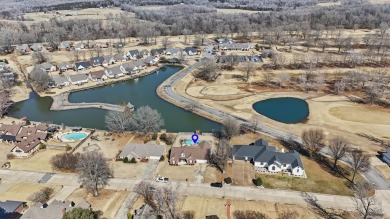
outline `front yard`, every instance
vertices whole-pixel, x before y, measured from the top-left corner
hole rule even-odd
[[[170,179],[170,181],[186,181],[186,179],[190,182],[195,182],[198,174],[197,173],[197,169],[199,165],[194,165],[172,166],[165,160],[164,162],[160,162],[158,165],[154,174],[154,178],[156,178],[159,176],[165,177]]]
[[[45,150],[41,150],[37,152],[31,157],[23,159],[14,158],[14,159],[9,160],[9,161],[11,165],[10,169],[17,170],[26,170],[30,171],[47,172],[58,172],[51,169],[50,158],[57,154],[60,154],[65,152],[64,150],[46,149]]]

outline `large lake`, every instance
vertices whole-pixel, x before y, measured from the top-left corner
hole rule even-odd
[[[190,132],[198,129],[208,133],[214,129],[219,130],[221,126],[220,124],[207,119],[185,110],[163,100],[156,93],[156,89],[162,82],[182,68],[177,66],[166,66],[157,73],[134,80],[129,80],[106,86],[73,93],[69,95],[69,102],[101,102],[105,103],[118,104],[122,101],[129,102],[137,108],[141,106],[147,105],[154,109],[158,109],[165,121],[165,129],[170,132],[178,132],[183,131]],[[9,115],[18,118],[26,116],[33,121],[49,121],[58,124],[64,124],[70,126],[77,126],[100,129],[106,129],[104,119],[106,111],[101,109],[82,109],[59,111],[49,111],[52,101],[52,97],[40,97],[32,92],[28,100],[16,103],[10,110]]]
[[[305,121],[309,114],[309,109],[308,104],[305,100],[297,98],[287,97],[281,98],[272,98],[257,102],[253,106],[253,108],[256,112],[276,121],[289,124],[293,123],[297,123]]]

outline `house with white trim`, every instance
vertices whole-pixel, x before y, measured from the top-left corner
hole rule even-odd
[[[192,56],[197,54],[197,50],[195,48],[191,47],[187,47],[182,51],[183,55],[187,55]]]
[[[114,60],[117,62],[126,62],[128,58],[127,59],[127,55],[121,53],[117,53],[119,54],[114,55]]]
[[[91,68],[91,63],[88,61],[83,61],[81,62],[76,62],[75,65],[75,70],[79,71],[80,70],[86,70],[90,68]]]
[[[101,71],[90,72],[89,75],[89,79],[92,81],[97,82],[95,81],[99,82],[102,82],[108,79],[108,78],[103,70],[99,70]]]
[[[113,56],[114,55],[106,55],[102,57],[104,58],[104,60],[103,65],[104,66],[106,65],[104,65],[106,62],[108,66],[109,65],[115,64],[116,61],[115,60]]]
[[[71,46],[71,42],[69,41],[64,41],[60,42],[60,43],[58,47],[58,49],[63,51],[70,50]]]
[[[140,56],[144,58],[148,57],[149,55],[150,57],[150,52],[146,49],[142,49],[144,50],[140,51]]]
[[[286,172],[293,176],[305,176],[305,172],[299,153],[294,150],[291,150],[287,152],[283,152],[285,150],[277,151],[275,147],[268,145],[268,142],[262,139],[258,139],[253,145],[233,145],[233,160],[241,160],[250,162],[253,164],[256,171],[259,172],[273,173]]]
[[[131,50],[126,53],[126,54],[129,59],[133,60],[137,60],[140,56],[140,52],[137,50]]]
[[[82,74],[78,74],[70,75],[68,76],[68,80],[72,83],[70,84],[77,85],[81,85],[87,83],[89,78],[87,74],[80,73]]]
[[[181,52],[179,49],[175,48],[168,48],[167,50],[166,48],[165,55],[170,56],[179,56]]]
[[[211,145],[208,141],[203,141],[197,144],[188,146],[189,145],[183,145],[180,147],[172,147],[170,152],[169,161],[170,165],[193,165],[197,163],[200,164],[204,164],[208,163],[209,157],[211,153]]]
[[[59,64],[58,67],[59,71],[62,72],[63,72],[73,69],[73,65],[72,65],[68,62],[63,62]]]
[[[139,61],[135,61],[131,63],[138,68],[138,70],[146,69],[145,68],[146,66],[143,60],[137,60]]]
[[[139,71],[138,67],[136,66],[131,62],[129,63],[124,63],[123,66],[128,73],[133,74],[138,73]]]
[[[128,73],[124,67],[122,66],[124,65],[121,65],[112,67],[108,68],[105,68],[105,75],[109,78],[118,78],[123,76]]]
[[[52,76],[53,81],[51,85],[51,87],[60,87],[69,86],[70,84],[69,80],[68,79],[68,78],[63,75],[56,75]]]
[[[159,58],[155,56],[150,56],[144,59],[143,58],[143,62],[146,64],[144,65],[150,66],[155,65],[159,62]]]
[[[130,161],[133,157],[134,158],[138,160],[146,159],[155,160],[159,160],[165,151],[166,147],[166,145],[161,145],[146,143],[148,144],[140,144],[128,143],[123,149],[119,155],[119,159],[123,159],[127,157]]]

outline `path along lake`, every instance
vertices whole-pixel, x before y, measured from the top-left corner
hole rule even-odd
[[[289,124],[305,121],[309,114],[309,109],[308,104],[305,100],[297,98],[287,97],[281,98],[272,98],[257,102],[253,106],[253,108],[256,112],[276,121]]]
[[[163,100],[156,94],[156,90],[159,85],[169,77],[183,68],[175,66],[165,66],[156,73],[137,79],[120,82],[114,84],[69,94],[69,102],[100,102],[105,103],[118,104],[122,101],[129,102],[137,108],[147,105],[154,109],[158,109],[165,121],[165,129],[170,132],[191,132],[198,129],[204,132],[211,132],[212,129],[219,130],[221,126],[220,124],[207,119],[185,110]],[[106,129],[104,119],[106,112],[105,110],[92,108],[60,111],[50,111],[50,107],[53,101],[51,97],[39,97],[36,93],[31,93],[28,100],[16,103],[10,110],[9,115],[18,118],[27,116],[29,120],[36,121],[50,121],[56,124],[64,124],[68,126],[79,126],[89,128]]]

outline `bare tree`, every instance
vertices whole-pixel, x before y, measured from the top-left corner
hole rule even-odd
[[[336,136],[329,141],[329,145],[330,153],[333,159],[334,159],[333,168],[335,171],[337,168],[337,162],[338,160],[343,158],[347,153],[349,149],[349,142],[344,138],[340,136]]]
[[[252,115],[249,121],[250,123],[250,127],[252,131],[253,132],[255,133],[259,128],[259,124],[260,126],[261,120],[260,115]]]
[[[246,82],[248,82],[250,78],[250,77],[255,75],[255,66],[253,62],[249,61],[247,62],[245,62],[242,67],[243,77]]]
[[[217,65],[213,59],[204,59],[202,64],[201,67],[197,68],[199,69],[193,73],[193,74],[195,78],[199,78],[206,81],[215,81],[219,75],[220,74],[220,70],[218,65]]]
[[[224,60],[225,68],[229,70],[233,70],[236,65],[238,65],[239,61],[239,60],[238,56],[234,54],[229,54],[231,55],[227,55]]]
[[[101,153],[91,152],[87,153],[83,154],[79,160],[77,170],[79,174],[79,180],[83,187],[87,189],[87,191],[92,192],[95,196],[99,196],[98,190],[108,184],[108,179],[112,176],[112,172],[108,165],[106,160]]]
[[[354,183],[355,177],[357,172],[366,172],[369,168],[370,164],[370,160],[368,155],[364,154],[363,153],[361,150],[354,150],[349,154],[351,155],[351,159],[348,160],[348,163],[352,166],[353,170],[353,174],[352,177],[351,182]]]
[[[38,91],[42,91],[48,88],[50,83],[53,81],[52,77],[44,70],[37,66],[30,72],[29,76],[30,82],[37,90]]]
[[[171,43],[169,39],[169,37],[163,37],[162,40],[162,45],[164,49],[168,49],[166,48],[170,47]]]
[[[317,197],[315,195],[304,192],[301,193],[301,194],[304,199],[311,209],[313,209],[315,213],[316,213],[320,216],[327,219],[331,219],[335,218],[335,213],[333,212],[328,212],[328,210],[323,207],[318,201]]]
[[[164,120],[161,115],[158,111],[153,109],[148,106],[143,106],[139,108],[135,110],[135,111],[132,115],[130,121],[130,129],[136,131],[138,131],[142,133],[157,132],[161,130],[161,129],[164,125]]]
[[[278,219],[298,219],[299,217],[299,213],[298,215],[297,211],[296,211],[286,210],[288,211],[284,211],[278,215]]]
[[[272,79],[273,74],[270,72],[264,72],[262,73],[264,80],[264,81],[267,87],[269,85]]]
[[[12,104],[12,102],[10,98],[9,92],[5,90],[0,90],[0,119],[6,113],[8,109]]]
[[[56,154],[55,156],[51,157],[50,161],[52,168],[52,169],[56,170],[65,171],[70,171],[72,172],[76,170],[79,159],[81,155],[78,153],[63,153],[61,154]]]
[[[72,53],[73,59],[75,62],[80,61],[81,51],[79,50],[73,50]]]
[[[235,219],[267,219],[269,218],[266,214],[259,212],[251,210],[241,211],[242,210],[237,210],[233,212],[233,215]]]
[[[359,182],[354,185],[353,189],[354,193],[354,197],[353,199],[355,202],[356,209],[360,216],[365,219],[369,218],[378,217],[383,217],[383,211],[380,202],[378,201],[373,197],[369,195],[370,185],[366,182]]]
[[[339,93],[344,91],[346,87],[346,84],[344,80],[340,80],[334,83],[334,85],[333,90],[336,95],[340,94]]]
[[[232,146],[228,140],[224,138],[221,138],[219,141],[218,147],[212,152],[209,159],[211,163],[212,163],[218,166],[222,171],[223,172],[225,171],[226,163],[229,158],[231,158],[232,154]]]
[[[105,120],[106,126],[110,131],[119,132],[123,132],[129,129],[131,119],[131,112],[127,110],[123,111],[125,112],[112,111],[108,111],[105,117]]]
[[[285,82],[290,80],[291,77],[289,76],[291,75],[286,72],[283,72],[279,74],[278,77],[278,82],[280,87],[282,87],[282,86]]]
[[[303,141],[303,145],[305,149],[309,152],[310,157],[315,157],[313,156],[318,154],[318,153],[322,148],[325,142],[325,135],[323,130],[321,129],[310,129],[308,130],[304,130],[301,136]]]
[[[46,55],[43,52],[39,51],[35,51],[37,52],[33,52],[32,57],[32,61],[33,59],[34,64],[40,64],[46,62],[48,61],[46,60],[48,60]]]
[[[96,57],[101,57],[99,56],[103,55],[103,51],[101,47],[94,47],[93,51],[96,53]]]
[[[222,136],[229,140],[233,137],[239,134],[240,130],[240,126],[238,121],[234,118],[230,116],[229,116],[225,118],[222,123]]]
[[[40,203],[45,204],[50,198],[54,191],[54,189],[50,187],[44,187],[39,191],[32,194],[32,195],[28,197],[28,200],[32,201],[34,203]]]

